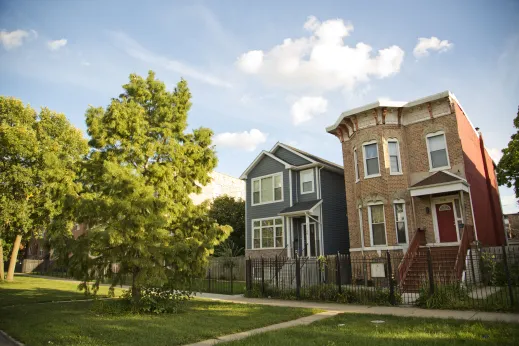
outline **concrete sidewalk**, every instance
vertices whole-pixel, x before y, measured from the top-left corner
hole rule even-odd
[[[440,318],[448,319],[450,318],[464,320],[497,321],[506,322],[519,323],[519,314],[507,313],[470,311],[444,310],[423,309],[414,307],[369,306],[332,303],[270,299],[246,298],[241,295],[235,296],[205,293],[198,293],[196,297],[222,301],[249,304],[254,304],[292,307],[321,309],[327,311],[332,311],[342,313],[355,313],[379,315],[389,315],[407,317]]]

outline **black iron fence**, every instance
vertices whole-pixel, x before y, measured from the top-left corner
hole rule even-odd
[[[426,308],[469,309],[500,311],[519,310],[519,247],[469,248],[465,254],[458,247],[446,248],[429,248],[421,247],[405,269],[401,267],[403,253],[383,252],[378,255],[369,256],[358,253],[323,256],[317,258],[305,257],[287,258],[283,257],[246,259],[246,295],[250,297],[269,297],[287,299],[303,299],[362,304],[391,305],[415,305]]]

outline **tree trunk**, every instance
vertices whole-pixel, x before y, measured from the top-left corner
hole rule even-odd
[[[134,304],[140,303],[141,293],[140,287],[137,286],[136,281],[137,276],[139,272],[139,270],[138,268],[134,268],[133,270],[132,279],[132,299]]]
[[[7,281],[9,282],[13,281],[14,277],[14,272],[18,253],[22,237],[20,234],[17,234],[13,246],[10,262],[7,275]]]
[[[4,280],[4,269],[3,252],[3,241],[0,237],[0,282],[3,282]]]

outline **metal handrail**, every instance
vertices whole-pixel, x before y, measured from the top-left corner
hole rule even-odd
[[[398,267],[399,281],[400,285],[403,285],[405,279],[414,259],[418,252],[419,246],[424,242],[425,238],[425,230],[418,228],[413,237],[409,245],[407,252],[405,253],[404,257]]]
[[[465,263],[466,255],[468,250],[470,246],[470,243],[473,239],[473,227],[470,225],[465,225],[462,236],[454,268],[454,271],[458,280],[461,280]]]

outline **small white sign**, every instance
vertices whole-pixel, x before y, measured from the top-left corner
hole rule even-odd
[[[373,277],[377,277],[381,278],[382,277],[386,277],[385,272],[385,268],[384,263],[371,263],[371,276]]]

